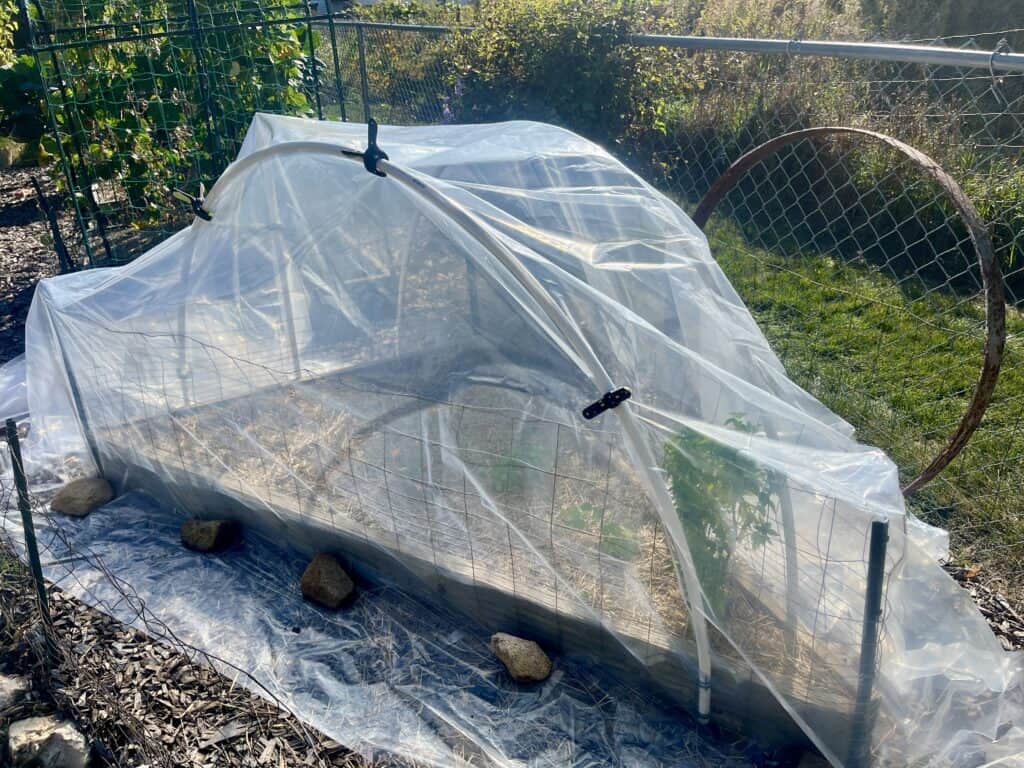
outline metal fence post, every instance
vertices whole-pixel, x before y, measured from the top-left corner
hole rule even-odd
[[[331,46],[336,88],[339,103],[340,117],[341,121],[347,121],[344,84],[342,78],[341,70],[338,52],[337,29],[334,20],[334,14],[329,12],[327,21],[331,40]]]
[[[868,568],[863,621],[857,693],[851,728],[848,754],[846,764],[850,768],[867,768],[870,764],[871,736],[875,718],[875,705],[872,699],[878,655],[878,644],[885,576],[885,565],[888,537],[889,521],[875,521],[871,524]]]
[[[187,7],[188,11],[190,43],[195,60],[197,79],[200,93],[206,114],[205,116],[210,130],[210,146],[218,164],[221,160],[221,149],[215,112],[215,104],[212,96],[211,81],[203,52],[202,35],[197,6],[195,0],[188,0]]]
[[[324,119],[320,91],[319,73],[314,40],[314,28],[311,19],[311,12],[309,0],[304,0],[303,4],[306,18],[306,29],[309,57],[310,73],[312,84],[317,117],[320,121]]]
[[[56,211],[53,205],[49,202],[40,185],[36,176],[32,175],[30,179],[37,197],[37,203],[47,220],[53,240],[53,245],[58,257],[59,268],[61,274],[69,273],[77,270],[77,266],[71,256],[64,241]]]
[[[16,420],[7,418],[5,426],[5,434],[10,451],[12,462],[12,469],[17,495],[18,506],[22,521],[26,552],[37,595],[38,603],[44,626],[44,634],[48,651],[52,654],[54,647],[52,633],[52,623],[45,583],[43,576],[28,493],[27,480],[24,471]]]
[[[361,24],[356,26],[358,47],[358,54],[364,117],[364,122],[369,123],[372,115],[369,100],[369,89],[365,50],[365,37],[364,28]]]

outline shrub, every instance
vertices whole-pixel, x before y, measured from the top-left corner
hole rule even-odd
[[[599,142],[612,144],[620,138],[647,96],[640,52],[623,44],[625,37],[646,15],[646,4],[612,0],[505,0],[481,5],[476,29],[459,35],[455,45],[454,60],[457,77],[453,93],[453,108],[459,121],[486,122],[514,119],[531,119],[563,125]]]
[[[13,63],[16,57],[15,46],[15,35],[17,31],[17,0],[0,0],[0,66],[7,66]]]
[[[20,56],[0,67],[0,134],[22,143],[35,142],[41,137],[44,128],[43,97],[43,87],[34,60],[28,56]]]
[[[963,35],[1014,29],[1016,33],[1009,36],[1011,43],[1017,48],[1024,43],[1024,35],[1020,34],[1021,20],[1021,5],[1013,0],[860,0],[862,12],[883,35],[898,38],[927,39],[937,37]]]
[[[696,19],[695,30],[697,34],[712,36],[767,37],[787,39],[802,38],[816,39],[825,38],[860,39],[866,35],[865,23],[858,0],[718,0],[704,3]]]
[[[301,115],[310,114],[306,74],[307,48],[304,25],[269,24],[256,29],[236,29],[204,33],[194,48],[189,38],[130,38],[133,22],[119,21],[127,11],[119,0],[103,0],[87,5],[91,21],[110,21],[114,33],[129,39],[66,49],[59,56],[67,87],[50,91],[60,138],[83,190],[99,180],[109,182],[110,192],[86,203],[111,216],[127,207],[133,223],[153,223],[174,212],[168,198],[172,186],[192,186],[219,173],[233,156],[255,109]],[[163,19],[177,11],[169,4],[160,2],[129,8],[126,13],[145,17],[151,30],[159,30]],[[200,3],[199,14],[208,24],[229,10],[224,3]],[[83,20],[58,18],[47,19],[58,26],[80,25]],[[43,144],[50,153],[57,154],[54,137],[48,136]],[[56,72],[47,71],[47,81],[57,83]],[[245,0],[236,0],[239,14],[244,11]]]
[[[368,5],[354,5],[351,12],[357,17],[368,21],[419,24],[456,25],[470,23],[474,17],[474,7],[463,5],[457,2],[448,2],[441,0],[435,3],[400,0],[386,0]]]
[[[0,138],[4,143],[6,160],[18,155],[17,162],[24,162],[36,156],[39,140],[45,126],[44,97],[43,85],[32,57],[17,54],[21,43],[16,0],[0,0]]]

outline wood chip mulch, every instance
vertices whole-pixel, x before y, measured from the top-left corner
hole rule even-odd
[[[6,551],[0,551],[0,673],[30,675],[33,681],[33,695],[12,709],[0,712],[0,733],[7,724],[23,717],[54,713],[73,720],[92,742],[94,766],[187,766],[198,768],[221,766],[366,768],[366,761],[271,703],[221,675],[189,648],[178,649],[158,642],[54,588],[49,592],[57,649],[48,653],[31,586],[23,567]],[[405,765],[388,760],[387,766]]]
[[[969,593],[988,622],[991,628],[1006,650],[1024,650],[1024,619],[1021,614],[997,588],[986,582],[984,571],[979,568],[950,564],[946,564],[945,568]]]

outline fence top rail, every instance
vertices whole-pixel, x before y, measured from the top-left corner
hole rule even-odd
[[[801,40],[789,40],[644,34],[629,35],[629,40],[633,45],[670,47],[697,50],[724,50],[739,52],[837,57],[943,66],[982,68],[1005,71],[1024,72],[1024,54],[1014,53],[997,48],[991,51],[970,50],[929,45]]]
[[[942,66],[981,68],[1024,73],[1024,55],[997,48],[990,51],[971,50],[918,44],[743,38],[648,34],[630,34],[627,39],[633,45],[667,47],[695,50],[725,50],[737,52],[852,58]],[[472,30],[473,26],[454,26],[362,21],[335,13],[307,14],[301,16],[259,20],[255,19],[203,27],[204,32],[217,31],[236,28],[296,23],[332,23],[337,27],[363,28],[438,34]],[[138,22],[127,22],[125,26],[135,28],[135,33],[119,36],[117,40],[93,39],[61,43],[46,42],[32,46],[38,51],[79,47],[115,42],[134,41],[193,33],[187,29],[171,29],[147,33],[138,31]],[[48,29],[49,34],[77,31],[69,29]],[[84,25],[79,31],[95,31]],[[114,27],[114,25],[99,25],[97,29]]]
[[[188,17],[169,17],[150,20],[127,20],[123,22],[94,25],[84,25],[78,28],[50,28],[43,19],[31,18],[32,25],[42,36],[42,41],[37,41],[33,36],[28,49],[40,53],[129,42],[192,36],[198,32],[189,25]],[[274,18],[250,18],[238,21],[199,24],[198,31],[204,34],[242,29],[257,29],[269,26],[307,24],[325,25],[330,24],[338,28],[403,31],[428,34],[450,34],[458,30],[469,31],[473,27],[377,22],[356,20],[336,13],[323,13],[297,16],[288,15]],[[94,33],[101,31],[112,32],[110,36],[90,37],[54,42],[53,38],[71,34]],[[138,31],[143,28],[164,24],[166,28],[149,32]]]

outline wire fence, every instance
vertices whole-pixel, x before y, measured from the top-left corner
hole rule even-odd
[[[105,475],[125,478],[144,464],[157,477],[175,477],[183,488],[208,488],[219,511],[265,508],[316,531],[318,539],[340,541],[353,560],[369,563],[393,553],[426,584],[438,583],[448,603],[501,626],[523,627],[573,653],[598,655],[628,680],[644,679],[619,642],[644,659],[657,659],[661,691],[688,705],[697,691],[686,660],[693,657],[691,621],[674,569],[671,539],[649,504],[618,434],[570,426],[545,418],[525,418],[524,395],[483,385],[456,404],[384,390],[352,373],[284,381],[290,404],[281,411],[282,388],[246,377],[243,395],[172,410],[167,388],[151,388],[143,399],[155,404],[135,422],[94,431]],[[787,698],[836,746],[851,750],[850,765],[865,765],[874,716],[871,702],[884,575],[900,557],[885,550],[883,522],[872,527],[870,555],[864,525],[849,522],[842,503],[792,480],[764,476],[764,491],[775,500],[765,512],[771,533],[766,543],[738,540],[733,575],[705,579],[731,640],[748,649],[759,671],[784,684]],[[170,606],[197,596],[181,583],[189,578],[163,549],[137,550],[159,537],[152,512],[127,522],[110,508],[89,517],[103,533],[90,538],[87,527],[52,514],[20,481],[18,501],[25,509],[22,531],[8,519],[0,521],[33,568],[44,637],[65,673],[77,675],[71,704],[89,703],[82,718],[115,729],[111,735],[158,765],[196,764],[182,758],[179,739],[168,745],[150,707],[126,704],[123,689],[104,692],[105,670],[89,676],[111,634],[129,631],[110,626],[91,636],[82,605],[50,591],[51,619],[43,578],[169,645],[211,680],[210,666],[278,704],[265,669],[230,662],[180,639],[196,626],[177,632],[155,614],[183,617]],[[725,637],[713,634],[722,722],[738,733],[754,732],[770,740],[804,741],[781,710],[764,705],[768,695],[750,697],[758,678]],[[250,633],[220,613],[218,628],[201,639],[215,648],[244,644]],[[276,723],[268,709],[245,699],[237,705],[253,731],[265,732]],[[242,726],[220,720],[196,749],[208,753],[220,734]],[[559,727],[532,724],[531,738],[548,745]],[[861,659],[859,676],[825,659]],[[153,581],[160,582],[152,613],[132,584],[153,595]],[[620,596],[639,586],[653,600],[623,601]],[[246,604],[242,611],[285,622],[269,604],[265,613]],[[278,604],[284,600],[279,583],[260,582]],[[158,560],[148,578],[129,561]],[[862,583],[876,584],[873,603],[857,592]],[[230,472],[215,479],[207,474],[210,466],[231,466]],[[93,549],[124,551],[111,564]],[[431,703],[416,696],[418,712],[426,722]],[[156,498],[177,498],[166,489],[146,485]],[[123,652],[121,638],[109,649],[112,665]],[[312,735],[304,744],[315,758],[320,745]],[[338,664],[348,673],[354,661],[341,653]],[[121,395],[132,390],[132,375],[120,382]],[[39,553],[34,553],[33,519],[39,527]],[[414,428],[423,422],[440,425],[424,434]],[[160,707],[168,697],[166,693],[144,703]],[[379,682],[380,658],[367,680]],[[92,385],[83,379],[83,396],[91,401]],[[102,692],[78,699],[82,686]],[[128,684],[145,672],[129,667]],[[0,509],[12,510],[12,499],[0,497]],[[34,582],[22,572],[23,595]],[[407,617],[401,631],[419,633]],[[454,655],[454,645],[439,644],[445,656]],[[425,618],[434,625],[441,615],[431,611]],[[289,680],[275,669],[271,680]],[[263,577],[280,564],[268,562]]]
[[[82,240],[77,258],[88,266],[122,263],[187,223],[187,212],[174,206],[171,191],[209,185],[236,154],[254,110],[333,119],[417,125],[459,120],[460,79],[451,56],[458,34],[442,27],[368,23],[317,12],[310,4],[208,6],[199,2],[130,4],[123,18],[90,19],[88,4],[38,1],[22,10],[32,19],[30,46],[46,81],[53,154],[59,157]],[[948,445],[975,392],[989,331],[983,277],[968,229],[947,194],[921,166],[884,144],[846,135],[805,139],[759,162],[723,200],[708,227],[713,252],[773,343],[792,377],[857,427],[861,438],[890,452],[908,484]],[[931,156],[957,180],[987,223],[1004,276],[1009,311],[1001,376],[983,423],[950,467],[910,498],[920,514],[951,529],[958,556],[990,565],[1012,587],[1024,572],[1024,508],[1019,495],[1024,439],[1020,402],[1024,387],[1018,306],[1024,295],[1020,250],[1024,236],[1024,177],[1018,166],[1024,144],[1024,74],[1001,66],[1009,48],[995,35],[957,38],[947,50],[979,51],[968,67],[936,62],[935,56],[892,62],[882,53],[847,56],[798,42],[753,48],[750,41],[634,37],[628,42],[656,58],[662,71],[661,120],[622,138],[615,151],[661,189],[692,210],[720,174],[744,153],[782,133],[820,125],[858,126],[891,135]]]
[[[13,419],[7,428],[14,482],[0,477],[0,650],[8,662],[15,647],[19,672],[32,668],[35,690],[86,730],[98,765],[206,766],[213,765],[407,766],[444,764],[428,751],[431,740],[401,730],[389,710],[398,703],[415,711],[418,726],[443,739],[460,765],[489,764],[474,724],[464,731],[438,717],[437,701],[455,701],[476,716],[514,717],[513,693],[486,671],[479,700],[470,694],[476,667],[466,664],[465,652],[473,643],[466,621],[419,603],[380,600],[390,589],[363,590],[350,619],[335,622],[306,607],[298,614],[281,607],[296,586],[283,564],[290,554],[272,552],[246,534],[246,560],[260,565],[250,586],[256,599],[231,576],[225,583],[215,574],[247,569],[238,559],[204,568],[177,543],[177,518],[172,532],[156,520],[169,511],[147,506],[127,521],[114,501],[83,519],[71,519],[47,508],[51,491],[36,492],[22,474]],[[520,596],[538,590],[553,604],[560,635],[573,633],[573,597],[538,583],[538,559],[481,510],[481,499],[471,489],[427,481],[429,470],[408,466],[409,452],[443,450],[390,424],[322,456],[318,445],[335,446],[339,420],[318,415],[319,435],[308,434],[298,423],[266,425],[286,442],[282,454],[268,454],[269,461],[288,460],[290,468],[247,460],[245,491],[260,493],[282,513],[332,529],[360,528],[360,538],[398,549],[406,567],[448,554],[477,560],[471,577],[474,586],[493,585]],[[638,559],[641,572],[661,581],[666,612],[678,612],[681,606],[665,532],[643,530],[637,538],[599,509],[625,490],[609,479],[615,469],[612,455],[586,479],[575,475],[579,458],[579,439],[603,442],[603,435],[576,435],[552,422],[533,425],[563,444],[550,453],[553,471],[527,465],[510,446],[504,456],[473,450],[475,470],[492,477],[523,525],[545,530],[554,523],[577,539],[559,547],[563,572],[585,578],[588,596],[604,616],[626,627],[636,608],[606,599],[619,558]],[[805,683],[793,695],[846,707],[863,721],[855,746],[866,749],[870,707],[854,702],[855,686],[808,661],[837,643],[833,637],[802,638],[789,656],[765,652],[765,663],[800,666]],[[213,426],[221,413],[176,414],[161,434],[159,418],[141,429],[139,450],[153,454],[163,469],[199,470],[184,428]],[[557,692],[616,718],[640,694],[593,682],[565,664]],[[354,712],[345,697],[310,697],[279,656],[302,655],[289,641],[316,646],[297,666],[310,666],[309,677],[337,681],[360,691]],[[739,749],[692,733],[677,756],[684,765],[745,766],[751,762]],[[813,581],[807,597],[824,623],[845,625],[849,653],[856,653],[861,621],[834,614],[837,595],[826,581]],[[550,474],[551,516],[558,496],[575,505],[546,520],[524,502],[526,478]],[[545,754],[564,734],[556,716],[549,723],[531,718],[517,750]],[[849,559],[825,560],[807,535],[802,537],[803,568],[830,567],[830,575],[863,571],[868,563]],[[365,759],[317,729],[350,719],[358,723],[359,749],[374,746],[373,760]],[[608,558],[597,579],[572,565],[574,545],[594,547]],[[285,626],[271,632],[273,645],[238,657],[238,648],[254,641],[251,623]],[[750,594],[737,594],[731,608],[766,632],[764,617]],[[774,727],[794,728],[779,711],[752,724],[778,741]],[[459,423],[507,418],[506,412],[460,408]],[[589,624],[580,642],[592,653],[605,652],[608,639]],[[32,700],[2,713],[13,720],[38,712],[41,703]],[[475,596],[478,614],[501,611],[496,594]],[[369,737],[379,716],[398,755]],[[466,516],[465,540],[448,535],[460,529],[445,520],[447,512]],[[183,587],[182,555],[202,593]],[[633,626],[650,643],[658,633],[647,623]],[[835,506],[825,506],[822,525],[837,525]],[[149,577],[140,573],[137,562],[155,560]],[[126,526],[142,534],[130,544],[123,536]],[[535,697],[524,693],[521,705],[534,712]],[[674,709],[670,728],[687,730]],[[588,713],[574,709],[573,731]],[[233,615],[221,602],[243,602]],[[558,754],[574,753],[576,736]],[[350,637],[357,624],[362,630],[357,644]],[[893,567],[883,552],[874,562]],[[434,491],[445,495],[435,503],[427,500]],[[221,403],[214,411],[245,405]],[[314,443],[318,460],[308,461]],[[743,668],[737,657],[728,667]]]

